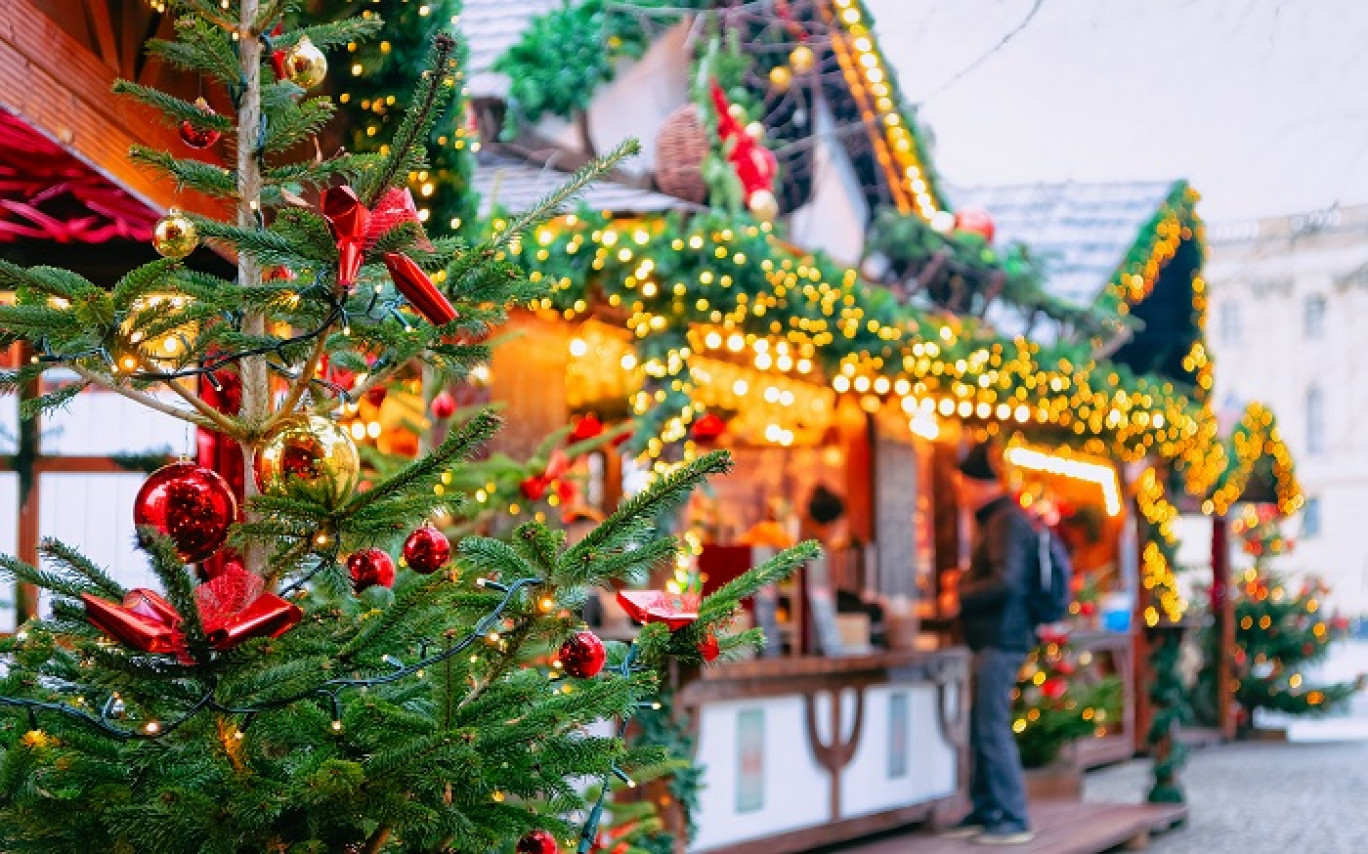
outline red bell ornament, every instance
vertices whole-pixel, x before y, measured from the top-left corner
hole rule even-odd
[[[178,133],[184,144],[193,149],[204,149],[213,145],[220,139],[221,135],[219,131],[211,127],[207,127],[190,119],[186,119],[179,122]],[[209,117],[217,117],[216,113],[203,98],[198,98],[195,103],[200,112]]]
[[[590,678],[597,675],[602,670],[606,657],[605,647],[600,639],[590,631],[580,631],[567,639],[560,648],[558,658],[565,672],[571,676],[578,678]]]
[[[346,562],[349,574],[352,580],[354,589],[357,593],[376,585],[392,589],[395,580],[396,570],[393,559],[383,550],[376,548],[367,548],[350,555]]]
[[[516,848],[517,854],[558,854],[559,850],[555,837],[549,831],[538,829],[525,834],[518,842]]]
[[[450,558],[451,546],[446,536],[436,528],[428,524],[413,531],[405,541],[402,552],[405,561],[410,568],[421,574],[431,574],[442,568]]]
[[[991,243],[995,235],[995,224],[989,212],[983,208],[973,207],[967,207],[958,211],[954,215],[954,227],[957,232],[977,234],[987,243]]]
[[[151,527],[172,540],[181,559],[188,563],[202,561],[216,552],[226,541],[229,528],[237,516],[237,503],[230,487],[224,478],[212,470],[188,461],[180,461],[160,468],[145,481],[135,498],[134,521],[140,527]]]

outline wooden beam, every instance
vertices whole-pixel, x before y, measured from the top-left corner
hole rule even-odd
[[[120,67],[120,60],[118,46],[111,21],[109,3],[104,0],[85,0],[83,5],[89,25],[95,37],[101,58],[108,67],[117,73]]]
[[[134,167],[127,159],[128,149],[136,143],[175,152],[180,144],[177,135],[149,109],[110,93],[117,73],[49,18],[32,0],[7,0],[0,4],[0,108],[13,113],[154,209],[164,209],[172,204],[211,216],[219,210],[217,203],[196,193],[177,194],[173,184],[151,173]]]

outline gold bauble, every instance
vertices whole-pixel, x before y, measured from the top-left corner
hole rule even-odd
[[[193,222],[173,207],[156,223],[152,242],[155,249],[162,256],[174,259],[181,259],[188,255],[197,247],[199,239],[197,229]]]
[[[794,73],[800,75],[805,74],[814,68],[816,58],[813,50],[806,45],[799,45],[793,49],[789,57],[789,63]]]
[[[757,120],[749,123],[745,126],[744,131],[748,137],[756,142],[762,141],[765,135],[766,131],[765,125]]]
[[[758,219],[764,222],[771,222],[779,216],[779,204],[774,194],[768,190],[758,190],[751,194],[747,201],[748,209]]]
[[[354,492],[360,473],[360,460],[356,446],[348,432],[330,419],[316,415],[292,415],[282,420],[265,438],[255,457],[254,474],[258,488],[265,494],[284,495],[296,488],[302,488],[317,500],[333,505],[343,502]]]
[[[326,78],[328,67],[327,59],[323,52],[313,44],[306,35],[287,51],[284,64],[287,80],[302,88],[308,89],[321,84]]]
[[[779,91],[785,91],[791,86],[793,74],[787,66],[780,65],[772,68],[769,73],[769,79],[772,86]]]

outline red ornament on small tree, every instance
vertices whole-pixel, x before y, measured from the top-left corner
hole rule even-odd
[[[204,126],[186,118],[179,123],[178,132],[184,144],[193,149],[205,149],[215,144],[221,137],[220,132],[210,127]],[[207,116],[214,117],[216,113],[203,98],[198,98],[195,103],[198,109]]]
[[[983,208],[973,207],[967,207],[956,212],[954,220],[954,228],[956,232],[975,234],[982,238],[986,243],[991,243],[995,235],[995,224],[989,212]]]
[[[412,532],[406,540],[403,547],[403,557],[409,567],[420,574],[430,574],[438,570],[447,563],[451,552],[450,542],[444,534],[436,528],[426,524]]]
[[[450,392],[444,389],[432,398],[429,408],[431,413],[435,418],[442,419],[450,418],[455,412],[456,404],[454,397]]]
[[[579,419],[575,424],[568,438],[569,443],[574,444],[595,438],[604,432],[604,426],[598,417],[593,413],[588,413]]]
[[[525,834],[518,842],[516,848],[517,854],[558,854],[559,848],[554,836],[549,831],[538,829]]]
[[[560,648],[558,658],[567,674],[577,678],[590,678],[597,675],[602,670],[606,657],[605,647],[600,639],[593,633],[587,630],[578,632],[567,639]]]
[[[237,505],[231,488],[222,476],[212,470],[188,461],[180,461],[160,468],[145,481],[135,498],[134,521],[140,527],[151,527],[172,540],[181,559],[188,563],[199,562],[214,554],[226,540],[229,528],[237,516]]]
[[[377,548],[367,548],[350,555],[346,562],[349,574],[352,580],[354,589],[357,593],[376,585],[392,589],[395,580],[396,572],[394,561],[385,551]]]

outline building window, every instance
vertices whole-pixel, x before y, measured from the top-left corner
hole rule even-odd
[[[1241,337],[1241,326],[1240,303],[1233,301],[1221,303],[1219,315],[1220,335],[1223,342],[1229,344],[1238,344]]]
[[[1321,338],[1324,334],[1324,323],[1326,308],[1326,298],[1320,294],[1308,296],[1304,301],[1304,334],[1307,339]]]
[[[1300,537],[1304,539],[1317,536],[1321,532],[1322,524],[1320,499],[1313,497],[1306,500],[1302,510]]]
[[[1306,394],[1306,415],[1307,449],[1310,454],[1317,455],[1324,453],[1325,449],[1325,428],[1324,395],[1322,390],[1317,386],[1313,386]]]

